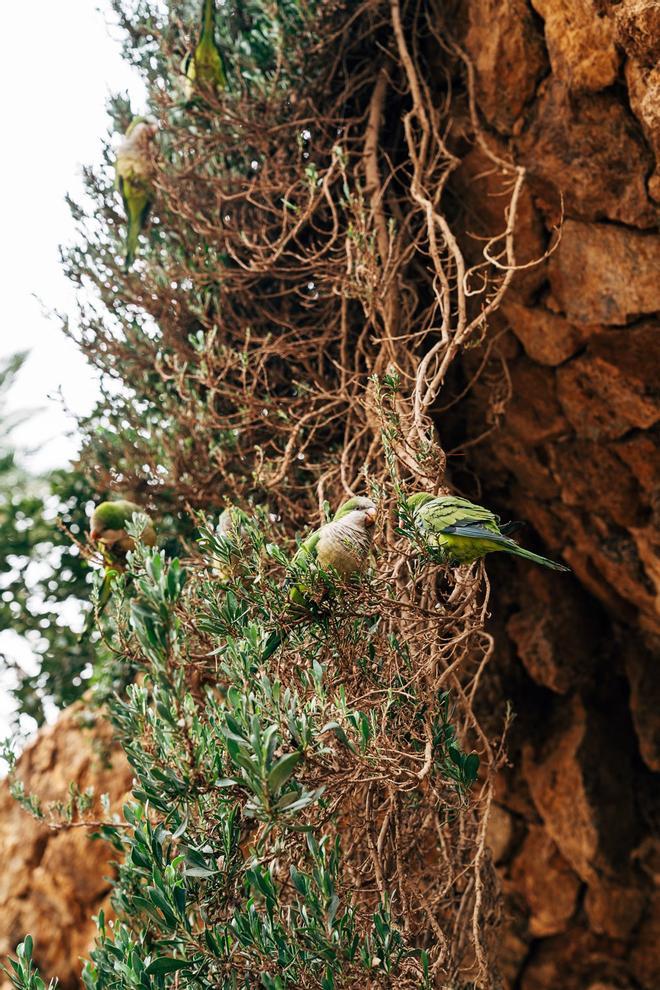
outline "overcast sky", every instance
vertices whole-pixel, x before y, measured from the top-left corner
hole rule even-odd
[[[73,241],[73,227],[64,198],[66,192],[76,196],[82,188],[81,165],[100,160],[101,139],[107,131],[106,100],[111,92],[130,90],[137,111],[142,94],[140,80],[119,56],[118,30],[109,24],[109,5],[102,0],[31,0],[30,4],[4,3],[2,12],[3,52],[0,62],[0,91],[3,95],[3,127],[0,178],[3,199],[0,250],[2,298],[0,333],[0,358],[19,350],[30,350],[30,357],[9,397],[11,409],[39,407],[44,411],[15,433],[17,442],[37,450],[27,461],[35,470],[64,465],[76,450],[75,421],[64,413],[58,391],[75,414],[90,411],[97,393],[97,382],[76,347],[61,334],[57,321],[45,315],[44,308],[74,313],[75,293],[61,272],[57,245]],[[4,735],[9,704],[0,669],[0,739]],[[11,639],[11,653],[29,662],[29,651]],[[0,631],[0,647],[7,648],[11,634]]]
[[[3,95],[3,151],[0,157],[0,187],[3,192],[3,236],[0,242],[0,271],[2,275],[2,329],[0,333],[0,356],[28,348],[31,356],[11,397],[13,407],[42,406],[46,410],[20,433],[20,440],[43,449],[30,460],[37,467],[61,465],[76,449],[72,420],[65,418],[57,393],[61,387],[66,402],[76,413],[89,410],[96,394],[96,381],[75,346],[60,333],[57,321],[45,315],[42,307],[72,312],[75,294],[61,272],[57,245],[73,241],[73,227],[64,198],[66,192],[75,195],[82,189],[81,165],[99,160],[101,140],[107,130],[106,101],[110,92],[129,89],[139,100],[142,88],[134,71],[119,57],[119,31],[109,25],[109,5],[101,0],[31,0],[30,5],[9,3],[2,6],[3,35],[7,42],[0,65],[0,91]]]

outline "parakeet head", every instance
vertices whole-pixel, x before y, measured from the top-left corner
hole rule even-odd
[[[154,118],[141,116],[136,116],[131,121],[125,133],[126,138],[130,137],[136,133],[140,127],[140,133],[151,136],[155,135],[158,126],[157,122]]]
[[[126,526],[131,520],[134,514],[143,512],[142,508],[129,500],[108,501],[101,503],[95,508],[90,521],[90,538],[94,541],[98,541],[110,546],[124,540],[131,542],[126,533]],[[142,538],[144,543],[150,546],[155,545],[155,531],[150,519]]]
[[[119,530],[124,528],[133,511],[140,511],[138,507],[124,500],[102,502],[95,508],[90,521],[90,535],[93,540],[99,540],[106,530]],[[130,505],[131,513],[127,510]]]
[[[243,521],[244,515],[240,509],[234,505],[229,505],[219,516],[216,532],[218,535],[230,537],[240,535],[244,528],[244,523]]]
[[[358,496],[348,500],[341,505],[335,514],[334,521],[340,520],[345,517],[350,513],[356,513],[355,519],[366,527],[370,527],[375,523],[377,516],[377,508],[374,502],[370,498]]]
[[[229,506],[223,510],[218,519],[218,522],[216,528],[216,532],[221,535],[229,535],[233,528],[233,513],[232,515],[233,506]]]
[[[430,501],[431,501],[437,496],[427,493],[415,493],[406,500],[406,505],[410,512],[414,513],[419,508]]]
[[[153,156],[153,142],[158,130],[158,123],[152,118],[134,117],[125,133],[124,138],[117,150],[118,165],[122,157],[130,156],[133,160],[134,168],[136,155],[145,162],[141,162],[143,169]]]

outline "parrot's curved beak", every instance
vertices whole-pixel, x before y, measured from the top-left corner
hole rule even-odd
[[[367,510],[365,514],[365,526],[370,527],[375,524],[377,517],[377,512],[376,508]]]
[[[103,530],[97,528],[93,528],[90,532],[90,539],[95,542],[99,540],[102,534]]]

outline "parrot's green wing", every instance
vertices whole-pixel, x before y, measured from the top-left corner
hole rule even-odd
[[[119,176],[118,184],[127,219],[127,230],[125,254],[125,270],[128,271],[132,265],[136,257],[139,235],[145,227],[153,201],[153,197],[148,187],[142,179],[133,179],[129,177]]]
[[[127,217],[135,215],[138,220],[141,230],[145,225],[153,200],[152,196],[141,180],[135,180],[119,175],[117,179],[117,188],[120,193]]]
[[[321,533],[320,529],[314,532],[302,542],[293,558],[292,562],[293,566],[302,564],[304,562],[312,563],[316,558],[316,551]]]
[[[317,558],[317,547],[321,533],[320,529],[312,533],[300,546],[292,560],[293,567],[300,566],[313,566]],[[308,596],[310,589],[310,584],[301,581],[291,583],[289,590],[289,600],[296,606],[304,610],[308,610],[314,606]]]
[[[314,603],[309,597],[310,586],[302,581],[297,582],[291,580],[287,581],[289,601],[292,607],[291,612],[298,615],[313,612],[315,607]],[[316,559],[316,550],[320,537],[320,529],[311,534],[300,546],[292,560],[292,567],[303,565],[312,566]],[[287,630],[274,630],[269,637],[261,657],[262,662],[267,661],[287,638],[288,634]]]
[[[419,516],[427,523],[431,523],[433,530],[442,530],[445,526],[460,523],[478,523],[499,529],[499,517],[489,510],[460,497],[446,496],[432,500],[420,509]]]

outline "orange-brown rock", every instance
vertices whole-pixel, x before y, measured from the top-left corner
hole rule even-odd
[[[623,528],[630,528],[643,523],[646,517],[646,511],[641,499],[639,486],[632,473],[620,464],[610,448],[592,441],[575,438],[553,447],[551,453],[551,464],[560,485],[562,499],[565,505],[578,508],[586,503],[591,503],[592,512]],[[609,482],[613,476],[617,476],[617,486],[612,486]]]
[[[642,920],[631,958],[631,968],[634,975],[644,990],[656,990],[660,985],[660,889],[654,895]]]
[[[613,728],[612,720],[598,712],[588,710],[577,696],[568,702],[562,700],[547,728],[547,741],[539,747],[527,742],[523,748],[523,771],[539,814],[549,835],[580,878],[591,885],[598,883],[601,876],[614,876],[629,860],[636,840],[630,754],[623,745],[609,751],[607,760],[602,760]]]
[[[660,644],[655,636],[649,642],[649,647],[638,638],[631,636],[626,642],[624,652],[624,663],[630,687],[630,708],[634,727],[639,741],[640,753],[647,766],[652,770],[660,772],[660,720],[657,715],[660,710],[660,678],[658,674],[658,657],[660,657]],[[660,886],[660,875],[658,879]]]
[[[106,843],[91,839],[89,828],[50,829],[29,816],[14,800],[5,781],[0,786],[0,856],[3,866],[0,881],[0,957],[12,952],[25,934],[31,934],[35,942],[35,960],[45,978],[57,976],[64,990],[79,986],[80,956],[87,955],[97,930],[92,918],[107,900],[110,884],[112,854]],[[81,791],[93,787],[96,795],[109,794],[113,811],[118,809],[130,788],[131,774],[125,759],[113,748],[108,724],[101,719],[85,728],[82,704],[76,704],[62,714],[57,723],[40,731],[21,756],[18,774],[28,792],[37,795],[45,806],[50,801],[67,801],[69,784],[74,782]]]
[[[498,956],[498,968],[507,990],[511,990],[517,983],[520,972],[530,951],[531,936],[528,930],[527,915],[517,903],[510,902],[507,908],[506,921],[501,934]]]
[[[656,166],[655,171],[648,181],[648,193],[655,202],[660,201],[660,62],[649,67],[631,58],[627,63],[625,73],[631,109],[641,124],[646,139],[655,158]]]
[[[597,91],[612,85],[618,75],[619,56],[615,43],[615,27],[613,21],[600,13],[596,4],[590,0],[532,0],[533,7],[544,20],[545,36],[554,77],[576,91]]]
[[[616,38],[628,55],[639,60],[642,64],[651,66],[660,62],[660,6],[656,0],[623,0],[614,10]]]
[[[501,132],[510,132],[527,103],[534,95],[538,80],[547,68],[547,56],[542,38],[526,0],[468,0],[469,28],[464,46],[474,62],[477,81],[479,102],[491,125]]]
[[[627,939],[637,926],[644,910],[647,899],[643,890],[633,884],[626,885],[601,878],[596,884],[588,888],[585,898],[584,904],[591,931],[618,939]]]
[[[480,107],[487,127],[511,133],[511,151],[527,169],[534,223],[546,222],[538,243],[551,244],[559,191],[563,193],[565,220],[559,246],[522,288],[510,293],[493,324],[491,342],[508,327],[521,348],[495,343],[484,379],[473,386],[465,433],[468,438],[491,431],[453,471],[464,490],[511,517],[529,521],[542,543],[529,530],[521,535],[526,545],[562,557],[574,570],[573,579],[500,560],[487,563],[492,580],[497,698],[510,698],[517,715],[509,736],[511,765],[496,796],[515,822],[515,839],[499,862],[508,901],[501,946],[506,986],[533,990],[656,990],[660,985],[660,854],[660,677],[660,325],[660,237],[657,206],[660,201],[660,4],[655,0],[531,0],[543,23],[551,69],[510,125],[516,103],[506,94],[503,114],[487,86],[499,70],[503,93],[526,77],[524,65],[507,73],[502,41],[486,38],[482,25],[473,28],[473,58],[483,49]],[[533,855],[535,841],[556,853],[583,885],[574,907],[549,917],[543,854]],[[470,218],[485,208],[490,229],[502,229],[501,202],[476,182],[462,186],[467,230],[474,229]],[[493,383],[504,364],[512,395],[494,430]],[[480,354],[464,357],[466,381],[475,373]]]
[[[550,282],[553,294],[561,310],[569,320],[590,325],[597,323],[619,325],[660,310],[660,280],[658,274],[660,263],[660,236],[609,224],[595,224],[567,220],[564,226],[561,242],[550,262]]]
[[[532,188],[548,196],[551,188],[562,191],[566,211],[570,217],[594,221],[607,219],[644,228],[653,227],[658,222],[658,208],[649,199],[646,181],[653,159],[634,118],[618,98],[610,93],[573,94],[552,76],[544,85],[542,94],[536,102],[530,126],[517,143],[519,159],[528,169]]]
[[[576,354],[581,349],[589,335],[599,328],[588,328],[581,324],[572,324],[560,316],[541,306],[524,306],[512,293],[506,298],[502,308],[502,313],[509,323],[513,332],[522,344],[528,357],[539,364],[551,366],[560,365]]]
[[[580,880],[559,852],[556,845],[542,826],[531,825],[524,843],[512,866],[510,876],[517,890],[522,894],[529,911],[529,933],[535,937],[544,937],[565,931],[571,918],[575,912],[580,884]]]
[[[597,516],[581,530],[575,531],[574,527],[579,523],[579,516],[567,520],[567,526],[573,527],[572,538],[574,545],[565,551],[566,559],[583,585],[605,604],[612,613],[628,623],[638,622],[652,633],[660,631],[660,617],[654,588],[650,587],[643,562],[640,558],[638,545],[632,535],[615,527],[609,527],[605,521]]]
[[[529,444],[538,445],[566,434],[570,429],[557,396],[555,378],[552,373],[521,357],[511,368],[512,395],[507,410],[507,424],[512,433]]]
[[[507,631],[515,645],[518,656],[535,682],[560,694],[564,694],[588,682],[593,675],[594,658],[590,657],[590,646],[598,637],[597,619],[591,615],[583,592],[573,584],[571,594],[558,595],[556,576],[539,569],[529,571],[519,599],[521,607],[507,622]],[[585,655],[590,660],[585,664]]]
[[[657,369],[660,363],[660,334],[655,323],[645,323],[628,329],[606,332],[591,338],[584,354],[560,369],[557,374],[557,393],[562,409],[578,436],[593,440],[607,440],[622,436],[633,428],[650,429],[660,420],[660,383],[657,378]]]
[[[641,487],[649,498],[660,489],[660,461],[657,456],[657,452],[660,446],[660,431],[655,428],[642,433],[636,432],[626,437],[609,448],[623,461],[633,474]]]
[[[494,164],[479,146],[474,146],[465,156],[452,181],[453,192],[466,203],[478,202],[478,209],[468,210],[465,220],[467,234],[465,244],[466,257],[474,264],[483,262],[483,246],[485,238],[501,236],[506,227],[506,219],[503,212],[510,196],[510,174]],[[533,262],[542,262],[547,248],[547,235],[540,215],[534,205],[529,185],[525,184],[522,190],[517,210],[519,219],[515,235],[515,255],[517,265],[528,265]],[[524,299],[536,292],[545,279],[545,264],[537,264],[515,273],[511,288]],[[489,144],[493,152],[506,160],[508,152],[504,141],[490,137]],[[555,190],[550,198],[558,203],[559,197]]]
[[[525,967],[519,985],[522,990],[595,990],[599,987],[618,990],[633,990],[634,985],[624,958],[623,946],[592,934],[584,929],[575,928],[567,933],[542,940]]]

